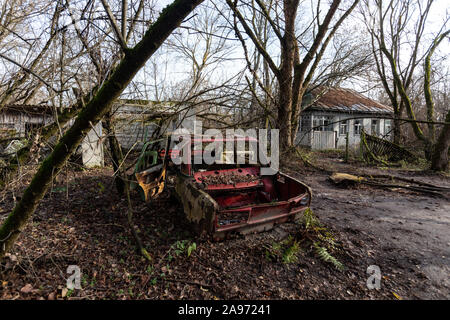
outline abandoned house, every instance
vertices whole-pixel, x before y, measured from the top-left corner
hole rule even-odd
[[[305,95],[302,104],[304,108],[300,117],[299,128],[296,139],[296,144],[314,149],[328,149],[345,148],[347,135],[349,140],[349,146],[354,147],[359,146],[361,130],[363,130],[367,133],[389,139],[391,135],[392,119],[383,119],[382,116],[392,117],[393,113],[393,109],[389,106],[384,105],[366,97],[351,89],[339,88],[318,88],[313,90]]]
[[[118,99],[111,108],[112,120],[115,126],[115,133],[118,140],[122,147],[127,150],[132,149],[139,151],[146,139],[150,138],[157,127],[158,120],[164,120],[164,131],[172,131],[180,121],[185,123],[190,119],[189,115],[186,119],[182,119],[173,110],[174,103],[166,102],[157,102],[145,100],[130,100]],[[12,140],[26,139],[33,129],[49,124],[54,121],[53,110],[50,106],[42,105],[25,105],[16,104],[12,105],[5,105],[0,111],[0,139],[7,143]],[[107,143],[106,134],[103,129],[101,121],[93,126],[83,141],[79,150],[82,155],[82,162],[86,167],[102,166],[104,161],[104,143]],[[73,119],[67,125],[73,124]]]
[[[48,106],[44,105],[30,105],[8,104],[3,106],[0,111],[0,139],[9,139],[26,138],[27,136],[34,128],[43,126],[53,121],[52,109]]]
[[[144,100],[118,99],[111,109],[117,139],[122,147],[127,150],[133,148],[139,150],[147,139],[151,137],[153,133],[158,127],[159,120],[168,120],[163,124],[165,131],[172,131],[175,127],[175,121],[171,121],[171,117],[175,115],[173,111],[171,103],[167,102],[159,102]]]
[[[144,100],[118,99],[111,108],[111,119],[114,126],[115,135],[121,147],[128,151],[131,149],[137,151],[141,149],[145,141],[149,139],[158,127],[158,123],[161,124],[158,120],[168,120],[163,125],[166,130],[170,131],[174,129],[174,121],[169,120],[173,114],[170,103],[164,103]],[[103,166],[104,160],[104,143],[108,144],[107,133],[103,129],[103,125],[99,121],[88,133],[81,145],[82,160],[84,165],[88,167]]]
[[[112,122],[114,126],[115,135],[122,148],[127,151],[131,150],[138,151],[143,147],[144,143],[150,139],[157,129],[161,126],[160,132],[170,132],[181,125],[188,128],[192,127],[193,117],[189,108],[186,112],[176,112],[176,109],[180,107],[179,103],[131,99],[118,99],[113,105],[111,109]],[[83,141],[81,148],[83,160],[83,164],[88,167],[102,166],[104,161],[104,144],[108,144],[107,133],[103,129],[103,127],[99,121],[91,130]],[[185,105],[182,105],[181,108],[187,109]]]

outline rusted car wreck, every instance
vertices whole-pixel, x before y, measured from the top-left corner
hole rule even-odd
[[[294,220],[310,206],[311,198],[311,191],[308,186],[296,179],[280,172],[270,175],[264,175],[261,164],[232,165],[222,162],[207,165],[203,164],[183,163],[176,165],[170,160],[182,156],[180,150],[168,148],[169,142],[159,143],[159,149],[155,151],[147,150],[148,146],[143,149],[135,175],[147,201],[161,193],[164,187],[168,164],[175,168],[176,176],[176,194],[183,206],[187,220],[191,222],[196,232],[201,235],[208,235],[218,241],[237,233],[242,234],[253,233],[271,229],[274,225]],[[247,143],[252,138],[244,137],[233,137],[234,140],[244,139]],[[194,156],[203,150],[191,150],[191,156]],[[202,144],[212,141],[205,138],[200,137]],[[190,141],[190,145],[194,146],[194,141]]]

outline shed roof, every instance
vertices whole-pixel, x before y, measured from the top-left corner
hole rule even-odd
[[[39,115],[48,114],[52,114],[52,107],[48,105],[39,105],[17,104],[7,104],[2,108],[0,108],[0,113],[3,112],[17,112],[30,114]]]
[[[368,98],[359,93],[354,90],[346,88],[326,87],[321,87],[311,90],[312,101],[310,101],[311,105],[305,108],[309,110],[321,110],[337,112],[354,113],[393,113],[393,108]]]

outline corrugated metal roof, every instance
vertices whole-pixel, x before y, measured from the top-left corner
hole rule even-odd
[[[393,108],[368,98],[357,92],[351,89],[330,87],[320,87],[311,91],[312,97],[311,106],[307,107],[308,110],[317,109],[332,111],[359,113],[393,113]]]

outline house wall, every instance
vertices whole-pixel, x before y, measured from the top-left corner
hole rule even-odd
[[[51,122],[53,118],[50,114],[32,114],[24,112],[12,111],[5,110],[0,113],[0,138],[21,138],[25,137],[26,133],[26,124],[34,124],[45,125]]]
[[[145,137],[150,138],[152,134],[159,127],[153,122],[146,120],[151,115],[159,112],[173,110],[169,104],[150,104],[146,105],[130,104],[115,105],[113,110],[115,126],[116,136],[121,146],[127,149],[133,148],[137,150],[141,149],[145,141]],[[166,123],[167,127],[166,132],[174,131],[178,127],[187,129],[192,133],[200,133],[201,129],[196,121],[203,121],[197,115],[203,110],[208,110],[209,106],[198,106],[187,108],[183,105],[179,105],[177,109],[184,110],[175,115],[170,123]]]
[[[135,150],[140,150],[145,142],[144,140],[150,138],[152,134],[158,127],[154,122],[147,120],[151,114],[159,111],[163,106],[132,104],[123,104],[121,105],[117,105],[113,107],[113,117],[115,126],[116,136],[119,142],[123,148],[128,149],[132,148]],[[168,127],[169,131],[173,130],[175,122],[171,122]]]
[[[312,111],[301,116],[311,117],[311,126],[308,126],[308,130],[304,131],[303,132],[300,126],[296,139],[296,143],[303,146],[310,147],[313,149],[329,149],[331,145],[328,138],[328,140],[322,137],[326,131],[317,132],[309,131],[313,126],[314,118],[316,117],[327,116],[331,117],[331,122],[334,122],[331,126],[334,133],[335,141],[335,148],[345,148],[346,142],[346,134],[340,132],[340,124],[338,121],[361,116],[367,116],[367,118],[362,119],[362,126],[367,133],[374,134],[372,131],[372,120],[378,120],[378,133],[377,135],[382,137],[388,133],[385,126],[385,119],[380,119],[374,118],[372,119],[370,114],[356,114],[334,113],[316,111]],[[355,148],[359,147],[360,139],[360,134],[355,133],[355,119],[348,120],[349,144],[350,147]],[[322,135],[319,139],[315,135]],[[328,134],[331,135],[330,130]]]

